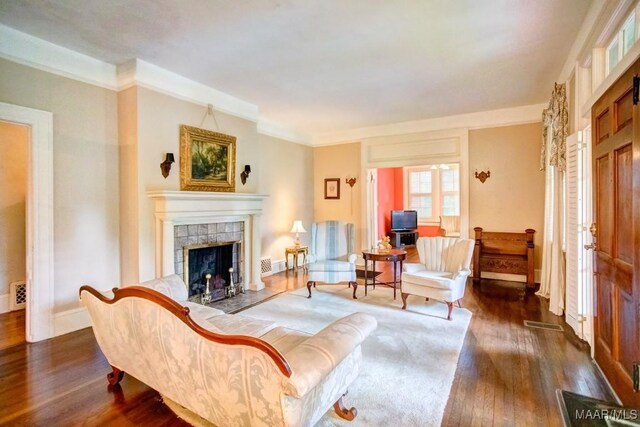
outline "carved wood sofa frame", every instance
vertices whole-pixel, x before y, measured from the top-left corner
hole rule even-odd
[[[228,335],[220,334],[206,330],[196,323],[189,314],[190,309],[181,305],[162,293],[140,286],[132,286],[124,288],[112,288],[114,297],[110,299],[92,287],[84,284],[79,290],[80,298],[84,290],[106,304],[113,304],[121,299],[133,297],[145,299],[154,302],[170,312],[199,335],[208,340],[229,345],[243,345],[256,348],[269,356],[283,375],[288,378],[293,374],[287,362],[280,352],[270,344],[260,339],[248,336],[238,335]],[[353,420],[357,415],[357,408],[347,408],[343,403],[344,394],[339,400],[334,403],[334,410],[339,417],[349,421]],[[119,384],[123,379],[125,372],[112,365],[112,372],[107,374],[108,384],[112,386]]]
[[[524,233],[502,232],[488,232],[479,227],[475,227],[475,243],[473,261],[473,283],[479,283],[482,272],[508,273],[526,276],[526,288],[535,288],[534,264],[534,239],[535,229],[526,229]]]

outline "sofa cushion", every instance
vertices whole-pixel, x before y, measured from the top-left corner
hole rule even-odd
[[[210,323],[221,331],[221,333],[229,335],[242,335],[256,337],[260,337],[262,336],[278,325],[274,322],[256,319],[236,314],[224,314],[212,317],[207,321]]]
[[[342,271],[348,272],[351,271],[355,271],[355,265],[351,263],[345,261],[329,260],[324,261],[320,261],[309,265],[308,270],[309,272]]]
[[[153,289],[154,290],[160,292],[176,301],[181,302],[188,300],[188,289],[180,276],[174,274],[168,276],[143,282],[137,285]]]
[[[405,272],[402,275],[402,281],[428,287],[443,289],[452,289],[455,281],[451,279],[452,275],[453,274],[439,271],[422,270],[411,273]]]
[[[184,301],[179,303],[184,306],[189,308],[190,312],[189,313],[190,317],[199,325],[206,329],[214,332],[223,333],[223,332],[214,326],[210,321],[212,319],[217,316],[226,314],[221,310],[217,309],[193,302],[188,301]]]
[[[264,335],[259,338],[269,343],[277,349],[280,353],[285,354],[309,338],[311,335],[304,332],[283,327],[276,327]]]

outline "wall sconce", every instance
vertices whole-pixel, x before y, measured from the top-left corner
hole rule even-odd
[[[166,153],[166,157],[164,161],[160,164],[161,171],[164,178],[166,179],[168,176],[170,172],[172,165],[175,161],[173,153]]]
[[[357,180],[356,177],[347,177],[345,180],[346,183],[352,188],[355,184]]]
[[[245,164],[244,169],[240,176],[242,184],[245,185],[248,177],[251,172],[251,168],[250,165],[246,165]]]
[[[479,179],[481,183],[484,183],[490,176],[490,171],[488,168],[487,171],[481,171],[479,174],[476,169],[475,174],[475,178]]]

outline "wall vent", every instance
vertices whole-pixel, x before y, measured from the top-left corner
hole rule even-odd
[[[24,309],[26,308],[27,295],[26,290],[26,281],[18,281],[10,283],[10,311],[14,311]]]
[[[261,260],[261,277],[264,277],[269,276],[273,274],[272,264],[271,257],[262,257]]]

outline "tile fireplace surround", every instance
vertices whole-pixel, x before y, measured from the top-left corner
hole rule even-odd
[[[146,194],[155,202],[155,254],[156,276],[160,277],[176,273],[175,253],[182,248],[176,246],[175,227],[185,225],[228,224],[233,231],[233,224],[239,223],[243,224],[237,232],[242,234],[243,248],[244,270],[242,276],[245,289],[260,290],[264,288],[264,284],[261,280],[260,258],[261,254],[260,223],[260,216],[262,212],[262,202],[268,196],[246,193],[226,193],[175,191],[151,191]]]

